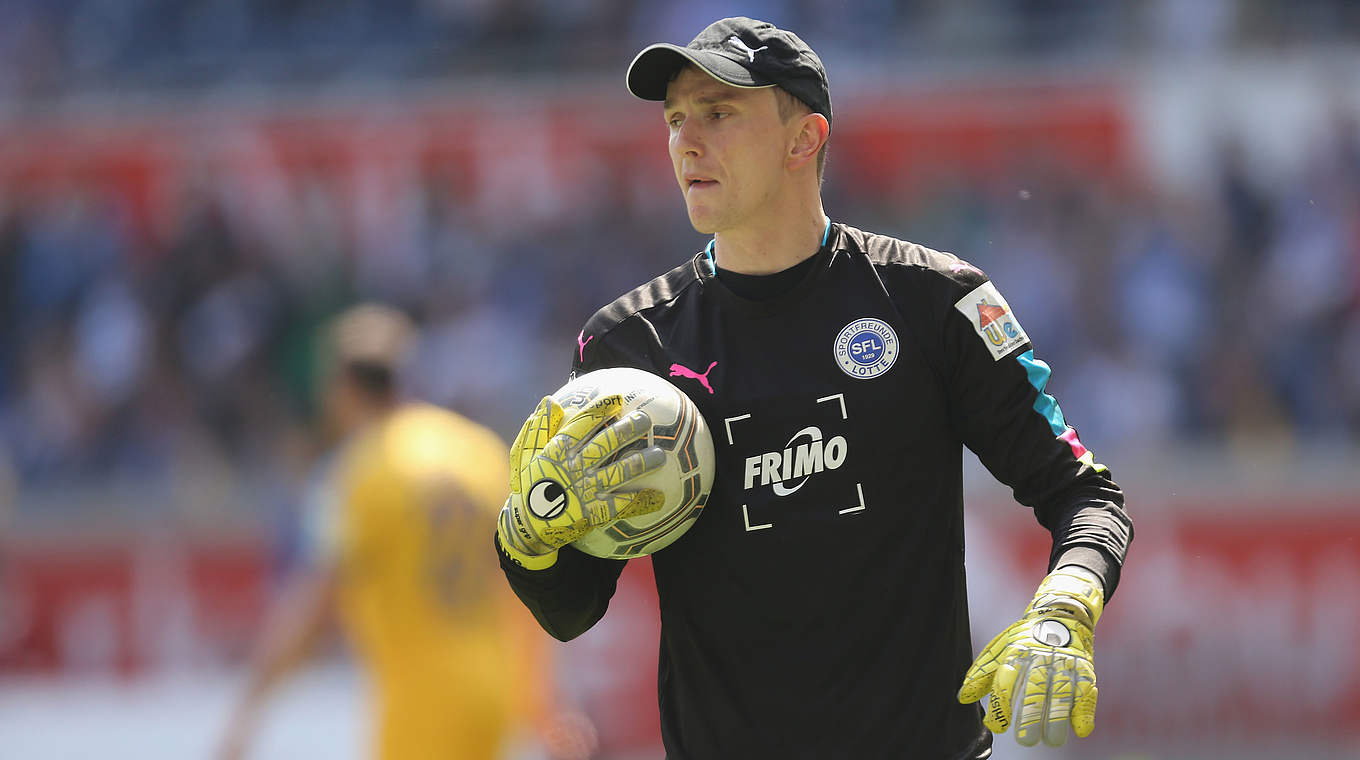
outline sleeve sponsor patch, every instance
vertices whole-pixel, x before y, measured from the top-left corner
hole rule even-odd
[[[1010,352],[1028,341],[1026,334],[1004,298],[991,282],[986,282],[976,288],[955,303],[954,307],[969,320],[995,360],[999,360]]]

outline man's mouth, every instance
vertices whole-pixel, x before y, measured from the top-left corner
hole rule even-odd
[[[703,188],[715,186],[719,183],[715,180],[699,177],[686,177],[687,189]]]

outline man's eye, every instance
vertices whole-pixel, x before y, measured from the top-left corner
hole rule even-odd
[[[673,128],[678,128],[683,120],[681,117],[675,116],[677,117],[671,117],[667,122],[668,125]]]
[[[710,117],[714,119],[721,119],[731,115],[729,112],[715,111],[710,113]]]

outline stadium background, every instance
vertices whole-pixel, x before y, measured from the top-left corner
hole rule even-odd
[[[1097,637],[1102,698],[1096,735],[1063,751],[1018,752],[1006,736],[996,757],[1203,758],[1343,757],[1360,755],[1360,186],[1360,7],[1342,0],[1168,0],[1131,4],[1025,0],[758,0],[743,4],[654,0],[5,0],[0,3],[0,758],[202,758],[221,730],[253,625],[297,547],[297,495],[313,455],[314,351],[320,321],[361,297],[406,307],[424,326],[412,391],[469,413],[509,438],[537,398],[563,381],[578,325],[599,305],[699,248],[669,175],[657,108],[628,97],[621,73],[635,51],[652,40],[685,41],[712,19],[741,12],[796,29],[820,51],[832,76],[837,115],[825,203],[833,218],[959,253],[993,275],[1055,373],[1051,386],[1087,442],[1125,486],[1138,531],[1125,581]],[[655,615],[646,562],[632,562],[606,621],[564,650],[563,677],[600,725],[606,758],[658,758],[654,699]],[[1045,533],[971,462],[969,559],[975,632],[982,641],[1016,616],[1043,572]],[[362,681],[337,646],[277,700],[257,757],[358,757]]]

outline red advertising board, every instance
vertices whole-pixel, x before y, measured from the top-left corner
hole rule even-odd
[[[1278,736],[1360,737],[1360,543],[1360,512],[1329,507],[1312,513],[1231,509],[1189,507],[1141,520],[1127,570],[1096,636],[1101,705],[1093,744],[1127,748],[1148,739],[1235,743]],[[171,549],[135,545],[49,544],[39,547],[9,546],[0,577],[0,672],[111,670],[129,675],[180,661],[239,662],[269,592],[265,551],[255,545],[186,545]],[[605,747],[618,753],[656,746],[658,737],[655,685],[659,623],[649,561],[630,562],[606,616],[594,629],[562,648],[563,680],[597,721]],[[969,566],[975,637],[980,643],[1020,612],[1042,573],[1047,552],[1046,534],[1021,510],[988,510],[971,528]]]

